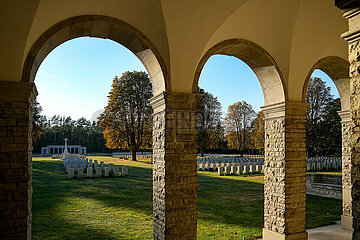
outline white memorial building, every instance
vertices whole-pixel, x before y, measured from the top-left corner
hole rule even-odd
[[[65,146],[66,145],[49,145],[45,147],[41,147],[41,155],[61,154],[64,153],[65,147]],[[67,145],[67,152],[70,154],[86,154],[86,147],[82,147],[81,145]]]

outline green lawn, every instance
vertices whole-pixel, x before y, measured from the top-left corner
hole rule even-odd
[[[33,239],[152,239],[152,166],[147,159],[136,162],[116,159],[111,157],[99,156],[93,156],[90,158],[120,165],[127,165],[129,169],[129,176],[117,178],[85,179],[77,179],[67,180],[61,161],[47,158],[33,158],[33,216],[32,233]],[[198,176],[198,239],[251,239],[260,237],[263,224],[263,179],[262,175],[218,177],[215,172],[199,172]],[[307,200],[307,228],[330,224],[339,219],[341,214],[341,201],[308,195]]]

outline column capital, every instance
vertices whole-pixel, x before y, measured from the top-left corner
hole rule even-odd
[[[272,119],[281,118],[287,116],[307,117],[306,116],[306,111],[308,108],[309,104],[305,102],[289,101],[286,101],[278,103],[264,106],[260,107],[264,113],[265,117],[265,120]]]
[[[36,87],[34,83],[22,82],[21,82],[0,81],[0,101],[6,102],[27,103],[30,101],[32,102],[38,94]]]
[[[344,12],[343,16],[348,20],[349,27],[349,31],[346,32],[341,35],[341,37],[345,39],[347,42],[351,43],[360,39],[360,27],[358,23],[358,22],[360,18],[360,6],[355,7],[354,5],[354,7],[345,9]]]
[[[360,7],[360,4],[358,0],[335,0],[335,5],[340,9],[345,10],[353,8]]]
[[[172,92],[168,92],[164,91],[150,99],[150,102],[154,110],[154,114],[165,110],[191,110],[196,111],[202,96],[202,94],[196,93],[188,93]]]
[[[351,122],[351,114],[350,110],[344,110],[342,111],[338,111],[338,113],[342,120],[341,121],[342,123]]]

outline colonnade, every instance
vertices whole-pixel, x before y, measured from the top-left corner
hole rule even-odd
[[[154,112],[153,121],[153,239],[197,239],[197,134],[196,125],[198,104],[202,96],[197,91],[197,79],[203,66],[209,57],[215,54],[225,54],[243,59],[254,71],[261,83],[265,98],[265,105],[263,109],[265,116],[264,218],[263,239],[308,239],[305,227],[306,179],[306,167],[305,120],[307,105],[300,97],[303,80],[286,74],[295,71],[297,64],[287,68],[288,58],[276,56],[282,61],[282,69],[267,51],[255,43],[242,39],[238,39],[236,34],[227,35],[212,41],[205,41],[215,45],[200,51],[202,55],[192,62],[192,56],[196,55],[195,51],[173,51],[177,46],[204,46],[194,38],[192,44],[186,45],[187,36],[194,35],[189,33],[181,39],[173,36],[156,42],[157,46],[165,46],[165,54],[157,49],[147,37],[136,29],[117,19],[100,16],[82,16],[64,20],[45,30],[38,30],[44,34],[34,38],[23,65],[21,81],[0,81],[0,171],[2,203],[0,207],[1,216],[0,229],[0,239],[30,239],[32,218],[31,212],[32,190],[31,160],[32,142],[31,136],[32,120],[32,105],[37,94],[36,88],[33,82],[36,72],[41,62],[49,52],[60,44],[75,37],[86,36],[93,36],[113,39],[127,47],[140,58],[150,72],[153,81],[154,95],[151,101]],[[353,231],[353,239],[360,239],[360,61],[360,9],[356,0],[336,1],[338,7],[344,10],[344,17],[349,21],[349,31],[341,36],[348,42],[349,52],[350,74],[342,74],[340,80],[348,85],[349,107],[345,108],[343,104],[344,96],[340,93],[343,108],[341,113],[343,136],[343,210],[342,221],[343,227]],[[296,55],[292,45],[291,51],[280,45],[271,50],[275,55],[281,52],[281,56]],[[179,32],[182,28],[171,28],[171,24],[181,22],[180,18],[175,21],[169,20],[163,25],[169,28],[167,34]],[[330,70],[325,68],[330,75],[340,69],[336,62],[330,62]],[[281,40],[281,36],[270,42],[272,35],[267,34],[266,42],[275,44]],[[190,90],[185,82],[193,82],[194,89]],[[306,49],[301,49],[300,57],[306,56]],[[177,16],[168,6],[169,14],[173,17]],[[248,1],[243,7],[249,6],[257,1]],[[201,31],[197,38],[206,35],[206,31]],[[324,61],[315,68],[324,68]],[[311,7],[299,7],[303,12]],[[181,68],[185,63],[189,63],[189,68]],[[64,149],[60,146],[50,149]],[[310,2],[316,7],[317,1]],[[161,36],[160,30],[154,35]],[[300,42],[293,39],[291,44]],[[243,16],[245,11],[235,16]],[[284,32],[292,32],[287,27]],[[168,46],[166,41],[174,41]],[[160,7],[167,5],[165,0]],[[300,1],[305,6],[307,1]],[[178,12],[182,8],[174,8]],[[319,55],[317,60],[325,56]],[[147,33],[155,32],[150,29]],[[263,31],[260,35],[263,40]],[[161,57],[166,56],[166,61]]]
[[[41,147],[41,155],[60,154],[64,153],[65,147],[64,145],[49,145],[46,147]],[[82,147],[81,145],[68,145],[68,153],[75,154],[86,154],[86,147]]]

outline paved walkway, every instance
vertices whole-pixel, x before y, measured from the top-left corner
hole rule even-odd
[[[340,221],[338,221],[337,224],[317,228],[309,229],[307,230],[308,234],[308,239],[311,240],[351,240],[352,236],[351,232],[343,229],[341,227]]]

